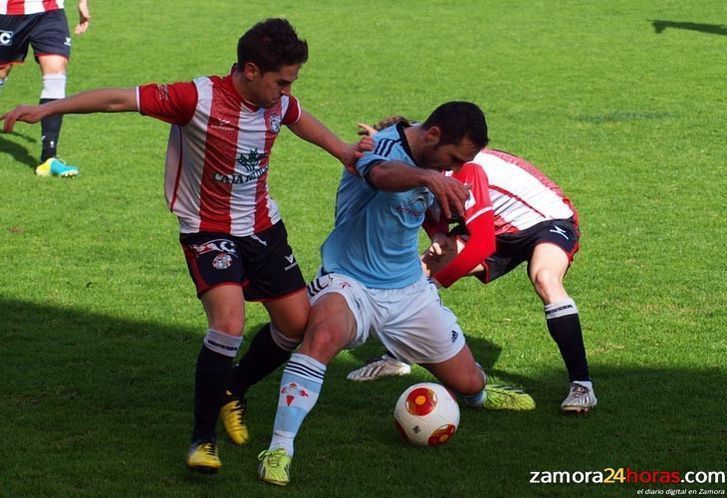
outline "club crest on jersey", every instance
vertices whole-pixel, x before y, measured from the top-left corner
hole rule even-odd
[[[287,406],[291,406],[296,400],[300,398],[304,399],[309,397],[310,395],[303,386],[299,386],[294,382],[292,382],[281,388],[281,393],[284,400]]]
[[[199,256],[200,256],[206,253],[215,251],[228,254],[236,257],[236,249],[234,244],[232,241],[225,239],[214,239],[216,240],[209,241],[203,244],[193,244],[189,247]]]
[[[212,264],[213,268],[217,270],[222,270],[226,269],[230,267],[232,263],[232,255],[225,253],[220,253],[213,259]]]
[[[282,118],[279,114],[272,114],[270,117],[270,128],[271,132],[276,134],[280,131]]]

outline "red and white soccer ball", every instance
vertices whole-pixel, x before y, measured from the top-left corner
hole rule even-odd
[[[445,443],[453,437],[459,424],[460,414],[458,404],[446,388],[441,385],[433,383],[421,383],[411,386],[402,393],[397,402],[394,411],[394,416],[397,427],[402,436],[411,443],[418,446],[437,446]]]

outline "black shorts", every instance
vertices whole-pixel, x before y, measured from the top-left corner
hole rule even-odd
[[[580,232],[573,219],[561,219],[544,221],[529,228],[515,233],[501,235],[496,237],[496,251],[483,262],[485,271],[476,275],[483,283],[488,283],[509,272],[525,261],[529,261],[536,246],[543,243],[551,243],[561,248],[567,254],[570,263],[579,248]]]
[[[208,290],[220,285],[240,285],[243,289],[245,299],[249,301],[264,301],[283,297],[305,288],[306,284],[292,250],[287,241],[287,232],[282,221],[264,231],[250,236],[238,237],[223,233],[203,232],[180,235],[180,240],[186,259],[190,274],[196,286],[198,297]]]
[[[63,8],[46,12],[27,15],[0,15],[0,68],[12,63],[19,63],[24,61],[27,55],[28,47],[32,45],[36,61],[39,56],[48,55],[59,55],[69,59],[71,50],[71,38],[67,20]]]

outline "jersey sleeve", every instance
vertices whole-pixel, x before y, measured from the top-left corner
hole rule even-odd
[[[495,249],[495,238],[493,209],[489,194],[489,182],[483,169],[474,163],[466,163],[453,177],[467,185],[469,189],[469,196],[465,203],[464,224],[469,234],[469,238],[463,250],[444,268],[433,276],[443,287],[448,287],[457,280],[469,274],[471,270],[484,261]]]
[[[465,203],[464,223],[467,225],[475,219],[485,213],[493,210],[489,192],[489,182],[487,176],[482,168],[474,163],[466,163],[453,177],[469,187],[469,196]]]
[[[139,113],[176,125],[185,125],[193,118],[197,103],[197,90],[193,81],[168,84],[148,84],[137,87],[137,100]]]
[[[470,235],[462,251],[444,268],[432,277],[444,287],[448,287],[461,278],[468,275],[478,264],[482,263],[494,252],[496,245],[494,227],[494,217],[491,209],[473,219],[467,226]]]
[[[287,97],[289,98],[288,106],[281,122],[283,124],[288,126],[297,123],[300,118],[302,113],[302,109],[297,99],[291,95]]]

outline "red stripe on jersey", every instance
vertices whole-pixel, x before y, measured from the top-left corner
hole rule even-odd
[[[9,0],[7,6],[7,15],[25,15],[25,9],[24,0]]]
[[[46,11],[57,10],[59,7],[55,0],[43,0],[43,6],[45,10]]]
[[[200,189],[200,222],[199,231],[206,231],[230,233],[231,227],[230,199],[233,185],[229,182],[219,181],[215,179],[216,174],[228,178],[235,173],[235,165],[237,149],[238,131],[237,126],[216,126],[215,123],[238,122],[240,109],[239,104],[236,106],[237,114],[233,116],[230,112],[231,107],[225,100],[226,94],[222,87],[226,81],[222,79],[215,78],[211,80],[213,85],[212,90],[212,101],[206,135],[204,161]]]

